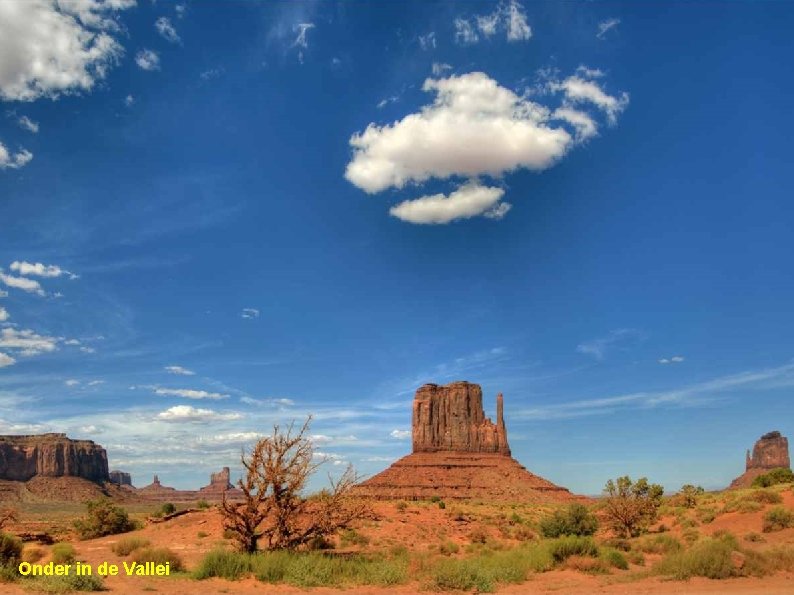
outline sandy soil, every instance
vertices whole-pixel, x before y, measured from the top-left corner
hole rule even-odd
[[[452,541],[462,546],[470,542],[472,530],[483,531],[507,544],[514,545],[504,531],[512,514],[531,518],[544,512],[536,507],[506,507],[449,503],[444,510],[430,503],[414,503],[402,511],[394,502],[375,503],[376,520],[366,521],[357,530],[370,539],[367,548],[386,549],[395,545],[406,545],[413,550],[428,549],[439,543]],[[578,594],[604,593],[609,594],[739,594],[794,595],[794,567],[788,572],[769,577],[722,580],[695,579],[685,582],[664,580],[657,577],[637,579],[626,572],[617,571],[606,576],[593,576],[570,570],[559,570],[536,575],[522,585],[512,585],[501,588],[499,593]],[[194,568],[208,551],[219,546],[229,547],[229,540],[224,540],[220,514],[213,509],[183,515],[164,523],[150,524],[134,534],[150,541],[153,546],[170,548],[180,556],[188,569]],[[116,576],[104,580],[111,593],[126,595],[153,592],[170,595],[205,593],[263,594],[280,593],[340,593],[338,589],[318,588],[307,590],[285,585],[270,585],[251,579],[233,582],[216,579],[198,581],[176,576],[159,578]],[[697,527],[701,534],[711,534],[720,530],[729,530],[740,539],[744,547],[765,548],[774,545],[794,545],[794,529],[763,535],[764,542],[746,542],[741,538],[750,532],[761,533],[762,511],[752,513],[727,513],[719,515],[713,522]],[[87,541],[73,541],[79,559],[95,566],[106,561],[121,565],[123,558],[111,552],[113,545],[124,536],[111,536]],[[343,590],[352,595],[376,594],[399,595],[419,592],[421,585],[416,583],[392,588],[357,587]],[[17,585],[0,584],[0,593],[11,595],[29,593]],[[794,509],[794,492],[783,493],[784,505]],[[670,518],[671,535],[679,535],[681,530],[673,526]],[[30,519],[39,528],[43,521]]]

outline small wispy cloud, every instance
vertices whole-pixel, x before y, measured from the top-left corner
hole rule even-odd
[[[453,24],[455,28],[455,42],[461,45],[471,45],[479,42],[481,37],[487,39],[493,37],[498,31],[504,31],[505,39],[509,42],[526,41],[532,37],[532,30],[528,23],[527,15],[522,5],[516,0],[511,0],[507,2],[500,2],[492,13],[481,15],[475,15],[471,18],[458,17],[454,19]]]
[[[684,356],[676,355],[668,358],[660,358],[658,361],[659,364],[665,365],[672,364],[681,363],[685,361]]]
[[[253,308],[243,308],[241,312],[241,317],[245,319],[257,319],[260,315],[260,310]]]
[[[17,122],[20,127],[34,134],[39,132],[39,124],[33,121],[29,118],[24,115],[18,118]]]
[[[410,438],[412,434],[411,430],[405,430],[395,429],[390,432],[390,436],[395,439],[404,440]]]
[[[708,381],[687,385],[681,388],[664,391],[646,391],[608,397],[576,401],[517,411],[511,414],[515,419],[538,420],[562,419],[614,413],[628,409],[648,409],[662,406],[683,407],[690,407],[709,404],[719,399],[719,395],[740,389],[749,390],[759,390],[777,388],[785,388],[794,386],[794,362],[782,366],[718,377]]]
[[[132,107],[135,103],[135,98],[130,94],[129,94],[125,97],[124,102],[125,106],[129,108],[130,107]]]
[[[164,366],[164,370],[171,374],[177,375],[190,376],[195,375],[195,372],[181,366],[175,365]]]
[[[181,39],[171,21],[166,17],[160,17],[155,22],[155,28],[157,31],[163,38],[172,43],[181,43]]]
[[[155,387],[153,392],[158,395],[165,396],[175,396],[183,398],[194,399],[199,400],[204,399],[213,400],[217,400],[229,398],[228,394],[191,389],[174,389],[158,387]]]
[[[72,280],[78,279],[79,276],[57,265],[46,265],[40,262],[32,263],[25,261],[13,261],[9,268],[13,271],[24,276],[37,276],[47,278],[55,278],[65,276]]]
[[[424,35],[419,35],[418,40],[420,46],[422,50],[427,51],[435,49],[437,46],[437,42],[435,32],[430,32]]]
[[[135,61],[138,67],[146,71],[154,71],[160,69],[160,58],[157,52],[147,49],[143,49],[136,54]]]
[[[596,38],[603,39],[606,34],[611,30],[618,26],[621,22],[621,20],[617,18],[611,18],[606,20],[599,23],[597,29]]]
[[[598,360],[603,360],[609,351],[620,344],[624,344],[639,339],[642,335],[638,330],[629,328],[612,330],[607,336],[600,338],[580,343],[576,348],[577,352],[590,356]]]

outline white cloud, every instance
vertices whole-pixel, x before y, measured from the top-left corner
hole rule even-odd
[[[189,376],[195,375],[195,372],[181,366],[175,365],[171,365],[166,367],[165,365],[164,370],[171,374]]]
[[[677,355],[669,358],[662,358],[658,360],[658,363],[664,365],[670,364],[681,363],[685,361],[685,357]]]
[[[243,308],[241,313],[241,317],[245,319],[254,319],[260,317],[260,310],[253,308]]]
[[[591,356],[598,360],[603,360],[608,351],[616,345],[641,338],[641,333],[635,329],[617,329],[612,331],[605,337],[581,343],[576,347],[576,351],[583,354]]]
[[[32,160],[33,154],[29,151],[25,149],[21,149],[17,152],[12,154],[1,141],[0,144],[0,170],[7,169],[18,169],[24,166]],[[0,1],[0,7],[4,4]]]
[[[87,386],[97,386],[105,383],[105,380],[92,380],[87,383]]]
[[[6,285],[13,288],[20,289],[26,292],[33,293],[42,296],[46,295],[39,282],[35,280],[22,277],[16,277],[4,274],[0,268],[0,281]]]
[[[395,429],[390,432],[390,436],[394,438],[402,440],[410,438],[412,434],[411,430],[403,430]]]
[[[379,109],[381,109],[390,103],[395,103],[399,100],[399,96],[392,96],[385,98],[378,103],[376,107]]]
[[[512,204],[504,202],[500,202],[494,207],[484,212],[483,215],[484,217],[495,220],[500,220],[512,209]]]
[[[191,406],[180,405],[172,407],[156,415],[156,419],[169,422],[185,422],[204,423],[212,421],[221,421],[236,420],[242,417],[239,413],[222,413],[207,409],[195,408]]]
[[[489,188],[479,182],[479,176],[497,177],[520,168],[541,171],[553,165],[577,144],[595,136],[598,127],[595,117],[583,109],[592,104],[604,111],[611,123],[628,102],[626,93],[619,100],[605,93],[597,83],[575,76],[562,81],[550,79],[543,90],[548,94],[562,94],[563,105],[553,110],[503,87],[484,73],[475,72],[441,79],[426,79],[422,89],[436,94],[433,102],[395,122],[380,126],[371,122],[363,132],[352,135],[349,142],[353,150],[353,157],[346,167],[345,176],[351,183],[371,194],[412,184],[420,184],[434,178],[464,177],[469,179],[447,196],[439,194],[406,201],[392,208],[390,213],[404,220],[419,223],[444,223],[459,218],[483,214],[496,219],[503,217],[510,207],[496,204],[504,192],[498,188]],[[573,103],[584,103],[581,109],[574,109]]]
[[[207,81],[212,80],[221,76],[225,71],[223,68],[212,68],[207,70],[200,73],[199,76],[202,80]]]
[[[201,437],[196,440],[201,446],[217,446],[244,445],[256,442],[263,436],[261,433],[249,431],[250,432],[233,432],[225,434],[219,434],[207,437]]]
[[[14,328],[5,328],[0,331],[0,349],[8,349],[19,350],[20,354],[24,356],[29,356],[38,355],[42,353],[48,353],[57,350],[58,338],[37,334],[33,331],[28,329],[22,330],[18,330]]]
[[[119,11],[134,5],[136,0],[81,0],[77,1],[26,0],[18,2],[6,1],[0,2],[0,99],[30,101],[43,97],[55,98],[59,95],[91,90],[97,80],[103,79],[111,66],[117,62],[124,50],[112,35],[119,27],[115,19]]]
[[[132,107],[135,103],[135,98],[130,94],[129,94],[124,98],[124,103],[126,107]]]
[[[0,368],[10,366],[17,362],[13,357],[7,355],[7,354],[0,352]]]
[[[85,346],[81,346],[80,348],[79,346],[79,350],[84,353],[92,354],[96,352],[96,349],[92,347]]]
[[[301,47],[305,49],[308,48],[308,42],[307,35],[309,30],[315,28],[315,23],[299,23],[293,26],[293,31],[297,32],[297,36],[293,43],[293,47]]]
[[[181,39],[173,25],[167,17],[160,17],[155,22],[155,28],[157,31],[163,38],[172,43],[180,43]]]
[[[8,292],[3,290],[0,290],[0,298],[3,298],[8,297]]]
[[[587,78],[601,78],[605,76],[605,73],[599,69],[593,69],[588,67],[584,65],[580,65],[576,70],[576,73]]]
[[[246,396],[240,398],[241,403],[252,405],[265,405],[270,406],[274,405],[285,406],[291,406],[295,404],[293,400],[288,398],[280,398],[258,399]]]
[[[617,115],[625,109],[630,101],[627,93],[622,93],[619,98],[606,94],[596,82],[576,76],[572,76],[560,82],[551,82],[550,87],[555,90],[563,91],[567,100],[573,103],[590,102],[605,112],[611,125],[616,123]]]
[[[487,39],[494,36],[498,31],[504,31],[506,41],[512,42],[529,40],[532,36],[532,31],[527,21],[527,16],[522,5],[515,0],[499,4],[493,12],[485,15],[476,15],[471,19],[457,17],[453,22],[455,29],[455,41],[462,45],[471,45],[480,41],[480,34]]]
[[[611,18],[598,23],[598,31],[596,37],[600,39],[603,39],[607,32],[618,26],[621,22],[620,19],[615,18]]]
[[[474,25],[467,20],[462,18],[457,18],[454,20],[455,32],[455,41],[462,45],[470,45],[478,42],[479,38]]]
[[[143,49],[136,54],[135,61],[139,68],[146,71],[160,70],[160,60],[159,55],[155,51],[147,49]]]
[[[48,278],[56,278],[62,276],[67,276],[73,280],[79,278],[79,276],[56,265],[47,265],[40,263],[31,263],[24,261],[13,261],[10,266],[11,270],[23,276],[38,276]]]
[[[0,306],[0,322],[4,322],[8,320],[10,318],[10,314],[8,312],[4,307]]]
[[[475,182],[471,182],[460,187],[449,195],[439,194],[427,196],[405,201],[391,208],[389,214],[404,221],[419,224],[445,224],[458,219],[467,219],[498,208],[497,204],[504,194],[504,190],[500,188],[481,186]]]
[[[434,49],[437,47],[437,44],[435,32],[430,32],[424,35],[420,35],[418,38],[419,44],[422,50],[426,51]]]
[[[434,62],[432,65],[432,74],[437,77],[442,76],[447,70],[452,70],[452,66],[448,64],[444,63],[440,63]]]
[[[179,5],[175,5],[174,9],[177,16],[177,18],[183,18],[186,12],[187,8],[185,4],[177,4]]]
[[[165,396],[175,396],[192,399],[205,399],[214,400],[225,399],[230,396],[227,394],[190,389],[170,389],[158,387],[154,389],[155,394]]]
[[[75,379],[66,379],[64,383],[65,385],[71,387],[80,385],[80,381]]]
[[[81,343],[79,340],[75,339],[69,339],[63,342],[65,343],[63,344],[73,346],[80,345]]]
[[[17,121],[20,127],[34,134],[39,132],[39,124],[33,121],[29,118],[24,115],[19,117]]]

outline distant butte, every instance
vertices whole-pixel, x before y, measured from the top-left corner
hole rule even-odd
[[[748,450],[745,455],[746,471],[732,482],[730,488],[736,488],[749,487],[755,478],[773,469],[780,468],[790,468],[790,461],[788,441],[779,431],[772,431],[762,436],[754,445],[752,453]]]
[[[577,498],[566,489],[528,471],[511,456],[504,416],[503,395],[497,395],[497,418],[496,423],[485,417],[482,404],[482,391],[479,385],[463,381],[441,386],[428,383],[417,390],[413,404],[412,432],[413,452],[397,461],[387,469],[358,485],[356,490],[360,495],[380,499],[420,499],[432,497],[469,499],[476,498],[504,501],[528,501],[571,500]]]

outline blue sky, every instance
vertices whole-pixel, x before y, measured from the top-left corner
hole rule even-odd
[[[419,384],[465,379],[483,385],[487,413],[493,415],[496,392],[503,391],[510,444],[517,459],[529,469],[579,493],[598,493],[609,477],[645,475],[673,491],[685,482],[720,488],[743,471],[744,451],[763,433],[777,428],[791,437],[794,380],[791,168],[789,163],[794,83],[783,67],[794,55],[794,7],[786,3],[667,4],[571,3],[234,3],[92,0],[79,5],[33,1],[0,3],[0,290],[0,433],[62,431],[106,445],[112,467],[130,471],[139,486],[157,472],[166,485],[195,488],[272,426],[313,414],[317,447],[340,469],[347,461],[369,475],[410,451],[410,401]]]

